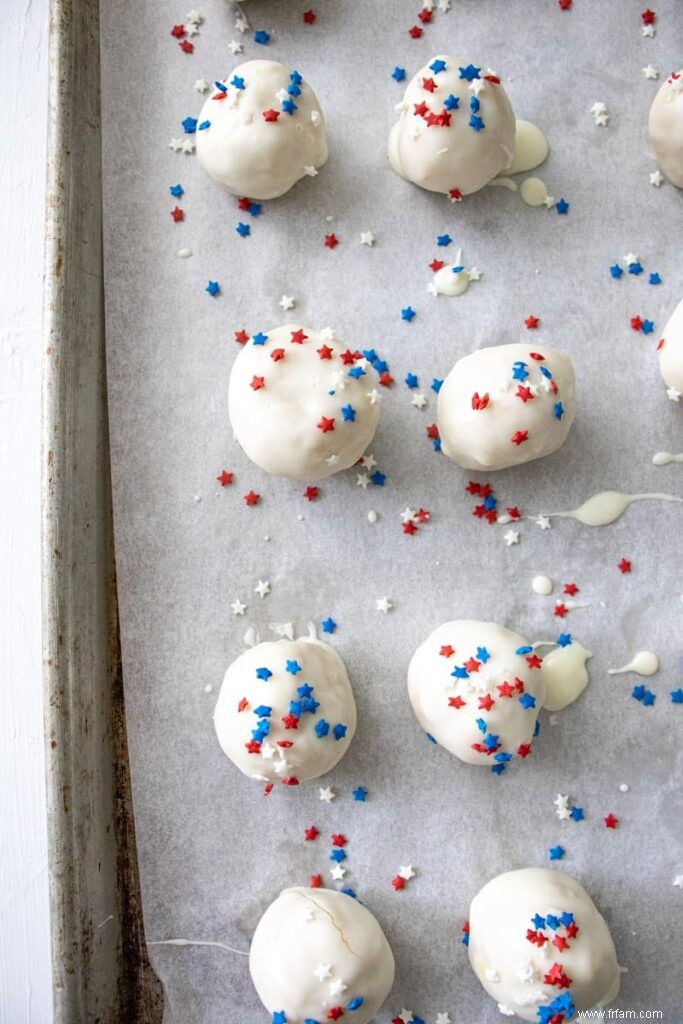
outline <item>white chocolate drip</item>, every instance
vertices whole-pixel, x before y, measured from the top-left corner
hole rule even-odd
[[[549,518],[573,518],[585,525],[592,526],[604,526],[615,522],[633,502],[645,500],[657,500],[675,502],[683,502],[683,497],[659,493],[629,494],[613,491],[605,491],[593,495],[577,508],[573,510],[543,514]]]
[[[546,711],[559,711],[575,701],[587,686],[589,680],[586,662],[592,656],[592,652],[588,650],[579,643],[575,641],[565,646],[558,646],[543,657],[542,673],[546,686],[546,698],[543,706]]]
[[[664,466],[673,463],[683,463],[683,453],[657,452],[653,457],[652,461],[655,466]]]
[[[516,122],[516,132],[512,159],[506,170],[506,174],[514,174],[532,170],[544,162],[548,154],[549,148],[548,142],[540,129],[530,122],[519,119]]]
[[[648,651],[639,651],[629,663],[619,668],[608,670],[608,674],[612,675],[630,672],[645,676],[650,676],[656,673],[659,667],[659,661],[657,656],[654,652]]]
[[[537,595],[547,596],[551,594],[553,589],[553,582],[548,576],[542,575],[536,575],[532,581],[532,589]]]

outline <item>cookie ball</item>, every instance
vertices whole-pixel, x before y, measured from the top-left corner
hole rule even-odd
[[[242,63],[225,79],[216,83],[212,94],[205,102],[197,122],[196,149],[199,165],[214,179],[234,194],[260,200],[272,199],[282,195],[304,176],[314,175],[328,158],[324,118],[316,95],[298,72],[276,62],[258,59]]]
[[[492,72],[449,56],[437,56],[421,69],[409,83],[399,108],[399,118],[390,132],[388,150],[391,166],[399,176],[423,188],[448,195],[454,201],[479,190],[504,171],[512,158],[516,130],[514,113],[499,78]]]
[[[574,370],[569,358],[562,353],[540,346],[533,349],[525,344],[508,344],[478,350],[459,360],[445,379],[438,396],[437,419],[442,452],[463,468],[489,471],[508,468],[551,454],[564,443],[574,419],[576,403]]]
[[[468,952],[471,966],[488,994],[496,1000],[501,1013],[542,1024],[557,1020],[570,1021],[577,1012],[605,1006],[618,995],[621,971],[608,925],[580,883],[562,872],[546,869],[521,869],[502,874],[489,881],[474,898],[470,907]]]
[[[272,474],[301,481],[318,481],[351,466],[361,458],[373,437],[379,420],[381,395],[377,392],[374,371],[362,355],[337,340],[330,329],[319,331],[291,324],[252,336],[237,356],[230,377],[228,401],[230,419],[235,437],[249,458],[264,470]]]
[[[331,771],[346,753],[356,730],[356,705],[346,669],[341,658],[331,646],[312,638],[261,643],[245,651],[230,665],[225,674],[214,714],[216,732],[223,751],[244,774],[258,781],[268,783],[279,782],[292,787]]]
[[[537,717],[545,699],[545,685],[541,670],[542,660],[524,637],[495,623],[471,620],[455,620],[439,626],[415,651],[408,669],[408,691],[413,710],[428,738],[468,764],[489,766],[495,774],[500,774],[515,756],[525,758],[531,751],[531,743],[538,731]]]
[[[672,400],[678,401],[683,393],[683,299],[681,299],[665,326],[662,337],[658,344],[659,364],[662,377],[669,390],[669,394]]]
[[[373,914],[352,896],[340,891],[299,887],[285,890],[267,909],[256,928],[251,945],[249,962],[252,979],[258,995],[275,1024],[309,1024],[343,1019],[351,1024],[367,1024],[382,1006],[392,986],[394,977],[394,958],[387,939]]]
[[[650,108],[648,128],[657,160],[666,177],[677,187],[683,188],[683,68],[677,72],[672,72],[659,89]]]

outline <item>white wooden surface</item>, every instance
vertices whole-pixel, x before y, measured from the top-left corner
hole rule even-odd
[[[4,142],[0,150],[0,698],[0,1021],[9,1024],[49,1024],[51,1017],[50,963],[42,710],[40,618],[40,388],[43,218],[44,213],[47,79],[47,0],[3,0],[2,58],[0,62],[0,120]]]

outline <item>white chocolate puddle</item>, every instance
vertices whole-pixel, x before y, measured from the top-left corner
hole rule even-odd
[[[546,698],[543,705],[544,709],[551,712],[562,710],[577,699],[587,686],[589,679],[586,663],[593,654],[579,643],[574,641],[566,646],[558,646],[543,657],[542,674],[546,687]]]
[[[619,668],[607,670],[609,675],[631,672],[644,676],[650,676],[656,673],[659,667],[659,660],[655,652],[649,651],[639,651],[629,663]]]
[[[547,596],[551,594],[553,589],[553,582],[548,576],[540,574],[534,577],[532,581],[532,590],[537,594],[543,596]]]
[[[683,453],[657,452],[653,457],[652,461],[655,466],[664,466],[673,463],[683,463]]]
[[[506,170],[506,174],[515,174],[532,170],[544,162],[548,155],[549,145],[542,131],[534,124],[525,120],[517,119],[516,124],[516,133],[512,159]]]

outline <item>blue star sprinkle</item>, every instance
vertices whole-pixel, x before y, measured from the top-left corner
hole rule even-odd
[[[568,634],[560,634],[557,639],[558,646],[563,647],[569,646],[572,642],[572,635],[567,633]]]
[[[207,129],[211,124],[210,120],[206,120],[198,124],[198,130],[202,131]]]
[[[546,924],[546,919],[538,914],[536,914],[531,920],[535,930],[540,930],[545,928]]]
[[[451,94],[444,99],[443,104],[444,108],[448,111],[454,110],[459,108],[459,98]]]
[[[272,672],[266,667],[261,667],[256,669],[256,678],[266,681],[272,676]]]
[[[365,375],[365,371],[362,367],[358,366],[359,367],[353,367],[349,370],[347,375],[354,378],[358,379],[362,376]]]
[[[444,60],[436,58],[429,66],[430,70],[435,74],[438,74],[446,69],[446,63]]]
[[[313,692],[313,687],[309,684],[304,684],[296,688],[298,696],[302,698],[306,698],[310,697]]]
[[[560,198],[556,204],[556,210],[558,214],[562,215],[566,215],[569,211],[570,205],[564,198]]]
[[[408,388],[413,389],[417,387],[419,383],[419,380],[417,375],[411,372],[410,372],[405,376],[404,382]]]
[[[346,854],[344,850],[335,848],[330,852],[329,859],[334,862],[339,863],[346,859]]]
[[[238,234],[242,237],[246,237],[250,235],[250,225],[240,222],[239,222],[235,229]]]
[[[628,270],[629,274],[636,276],[640,275],[643,271],[643,267],[639,261],[636,261],[628,264]]]
[[[184,194],[184,190],[180,184],[177,184],[169,187],[169,191],[171,195],[178,198]]]
[[[433,391],[437,394],[439,393],[441,388],[443,384],[443,379],[433,378],[430,386]]]
[[[480,68],[478,68],[472,64],[467,65],[469,66],[459,68],[459,78],[470,82],[480,77]]]
[[[230,85],[240,90],[245,90],[245,83],[243,78],[233,74],[233,77],[230,81]]]
[[[490,658],[490,654],[486,647],[477,647],[476,658],[483,663],[487,663]]]
[[[385,474],[378,471],[374,471],[369,477],[370,482],[375,486],[384,486],[386,478]]]
[[[623,269],[617,264],[613,264],[615,265],[610,266],[609,271],[612,278],[619,280],[623,274]]]
[[[347,726],[343,724],[339,723],[334,726],[333,732],[335,740],[339,741],[345,737],[347,730]]]
[[[647,335],[651,334],[654,330],[654,324],[651,320],[645,319],[642,323],[641,329],[643,334]]]
[[[519,696],[519,700],[520,704],[526,709],[534,708],[536,704],[535,698],[531,694],[525,693]]]
[[[649,278],[649,285],[659,285],[662,280],[660,275],[657,271],[653,273],[650,273]]]
[[[269,33],[264,30],[256,30],[254,33],[254,42],[261,45],[267,45],[270,39]]]
[[[216,296],[219,293],[220,289],[218,282],[209,280],[205,289],[208,294],[212,296]]]
[[[303,670],[296,660],[289,660],[289,658],[286,662],[286,671],[294,676]]]
[[[406,76],[406,72],[405,69],[398,66],[396,66],[392,72],[391,76],[396,82],[400,82],[404,80]]]
[[[318,738],[322,738],[326,737],[329,733],[330,728],[329,725],[325,719],[320,719],[315,726],[315,731]]]
[[[671,702],[675,704],[683,704],[683,689],[678,689],[670,692]]]
[[[560,923],[560,919],[556,916],[552,914],[549,914],[546,916],[547,926],[553,930],[557,930]]]
[[[565,851],[563,847],[559,845],[556,845],[548,850],[548,857],[550,861],[558,860],[562,860],[565,854]]]
[[[452,240],[451,236],[447,234],[439,235],[436,237],[437,246],[442,247],[446,247],[451,244]]]
[[[180,123],[185,133],[190,134],[195,133],[197,124],[197,119],[192,117],[188,116]]]
[[[272,708],[264,705],[260,705],[254,709],[254,714],[259,718],[268,718],[272,712]]]
[[[356,414],[355,409],[349,404],[341,408],[343,421],[348,422],[354,422]]]
[[[287,1024],[287,1019],[284,1011],[274,1011],[272,1017],[272,1024]]]
[[[324,633],[332,634],[335,630],[337,624],[330,616],[322,621],[321,626]]]
[[[263,346],[268,339],[267,335],[261,332],[258,332],[252,336],[252,342],[254,345]]]
[[[557,420],[561,420],[564,413],[564,408],[562,403],[563,402],[559,401],[553,405],[553,412],[554,416]]]
[[[533,652],[533,648],[529,645],[523,645],[516,649],[515,653],[518,655],[524,655],[529,654]]]
[[[359,786],[359,787],[352,791],[352,795],[355,802],[365,802],[367,796],[367,792],[364,788]]]
[[[282,111],[288,113],[291,117],[298,108],[297,107],[293,100],[289,99],[282,102]]]
[[[469,672],[465,666],[455,666],[451,674],[454,678],[463,679],[469,678]]]
[[[572,806],[570,811],[570,815],[573,821],[577,822],[584,820],[584,813],[583,809],[577,806]]]
[[[348,1003],[346,1007],[348,1011],[354,1011],[360,1008],[364,1001],[363,997],[355,997]]]
[[[410,322],[414,319],[415,315],[415,311],[409,305],[401,310],[401,317],[403,321]]]

